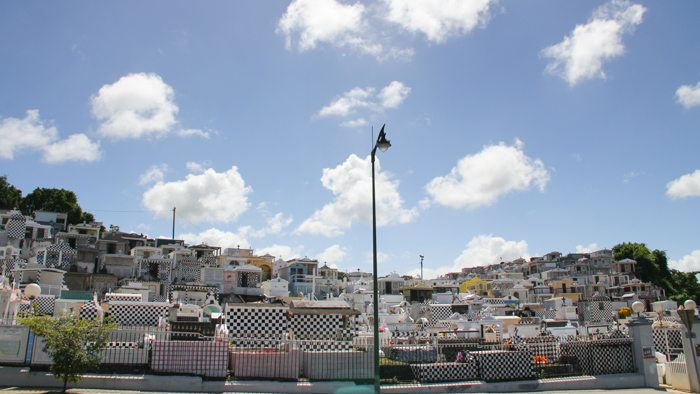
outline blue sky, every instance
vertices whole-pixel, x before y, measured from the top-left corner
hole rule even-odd
[[[171,237],[173,207],[177,207],[175,236],[193,244],[251,248],[286,259],[308,256],[346,270],[371,271],[371,186],[369,154],[383,124],[392,148],[377,155],[377,190],[379,273],[417,273],[422,254],[426,276],[556,251],[564,253],[609,248],[620,242],[645,242],[650,248],[666,250],[673,268],[699,271],[700,165],[698,158],[700,111],[700,2],[423,1],[391,0],[377,1],[296,0],[256,2],[3,2],[0,6],[0,172],[26,195],[39,186],[74,190],[82,207],[106,225],[155,237]]]

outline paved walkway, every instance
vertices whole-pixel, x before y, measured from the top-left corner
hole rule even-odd
[[[541,394],[545,393],[558,394],[619,394],[658,394],[667,392],[672,393],[687,393],[683,391],[674,390],[671,388],[663,387],[657,390],[648,388],[634,389],[606,390],[577,390],[555,391],[525,392],[519,394]],[[73,394],[163,394],[163,392],[149,391],[117,390],[79,389],[68,389],[66,393]],[[60,394],[62,390],[49,390],[38,388],[35,389],[31,388],[5,387],[0,386],[0,393],[25,394]],[[372,393],[360,388],[354,388],[353,392],[342,389],[336,394],[367,394]],[[446,393],[452,392],[446,388]],[[182,394],[188,393],[178,393]]]

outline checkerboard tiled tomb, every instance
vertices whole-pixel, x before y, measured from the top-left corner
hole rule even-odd
[[[462,363],[444,363],[422,364],[411,364],[411,368],[415,377],[421,382],[434,382],[457,381],[480,380],[479,368],[476,360],[472,360]]]
[[[269,307],[265,306],[231,305],[227,305],[225,309],[226,325],[228,330],[234,337],[239,336],[278,336],[287,333],[287,320],[286,313],[289,308],[275,306]]]
[[[352,316],[336,314],[293,314],[288,321],[290,330],[296,339],[314,339],[337,340],[350,340],[356,331],[356,323]]]
[[[159,318],[167,318],[169,305],[164,303],[137,303],[125,301],[114,301],[109,303],[109,311],[112,321],[121,325],[132,326],[138,326],[142,325],[155,326],[159,323]]]
[[[482,379],[486,381],[502,381],[509,380],[528,379],[532,377],[532,368],[534,360],[534,354],[530,351],[478,351],[471,353],[476,359],[480,366]]]
[[[633,372],[634,368],[631,339],[620,339],[616,340],[609,340],[585,342],[570,342],[562,343],[560,348],[562,356],[573,356],[577,358],[581,366],[584,373],[590,375],[597,375]]]
[[[98,308],[101,308],[93,302],[88,302],[83,305],[79,310],[79,318],[89,320],[95,320],[99,317],[99,313]]]
[[[143,302],[142,294],[137,294],[115,293],[106,293],[103,300],[105,302],[120,301]]]
[[[667,329],[663,328],[664,329],[654,329],[652,330],[654,345],[655,350],[663,354],[668,355],[669,353],[669,349],[674,349],[682,348],[682,333],[680,329],[672,328]]]

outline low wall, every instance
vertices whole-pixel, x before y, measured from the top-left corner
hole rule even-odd
[[[280,351],[273,350],[271,351],[232,351],[230,354],[230,363],[232,372],[236,378],[259,378],[298,379],[300,374],[301,366],[301,350]]]
[[[374,360],[372,352],[356,351],[322,351],[320,352],[304,352],[302,356],[303,358],[303,373],[304,377],[314,380],[339,380],[374,379]]]

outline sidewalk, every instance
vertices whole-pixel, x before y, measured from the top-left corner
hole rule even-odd
[[[649,388],[644,388],[640,389],[598,390],[574,390],[552,391],[526,392],[521,392],[521,394],[541,394],[545,393],[560,394],[619,394],[657,394],[666,392],[673,393],[686,393],[682,391],[677,391],[670,388],[653,389]],[[92,389],[87,389],[73,388],[66,391],[70,394],[163,394],[163,391],[139,391]],[[28,388],[6,387],[0,386],[0,393],[23,394],[61,394],[61,389],[49,390],[38,388]],[[337,394],[361,393],[359,391],[343,391]],[[370,391],[360,391],[363,393],[371,393],[371,388]],[[385,392],[384,387],[381,392]],[[448,392],[455,392],[453,391],[445,391]]]
[[[173,392],[186,393],[299,393],[338,394],[361,393],[372,393],[372,385],[356,385],[352,382],[338,381],[294,382],[256,381],[252,380],[218,381],[204,380],[198,377],[177,375],[173,376],[153,375],[107,375],[87,374],[79,384],[69,384],[69,393],[76,394],[104,393],[108,392],[121,393]],[[382,393],[399,394],[461,392],[486,392],[490,393],[559,391],[572,389],[585,391],[632,389],[637,392],[644,389],[644,377],[637,374],[615,374],[617,375],[584,376],[536,380],[488,383],[480,381],[399,385],[382,385]],[[0,367],[0,384],[3,392],[22,393],[55,393],[61,390],[63,382],[57,381],[49,372],[32,372],[28,368],[12,367]],[[658,391],[650,389],[649,393]]]

